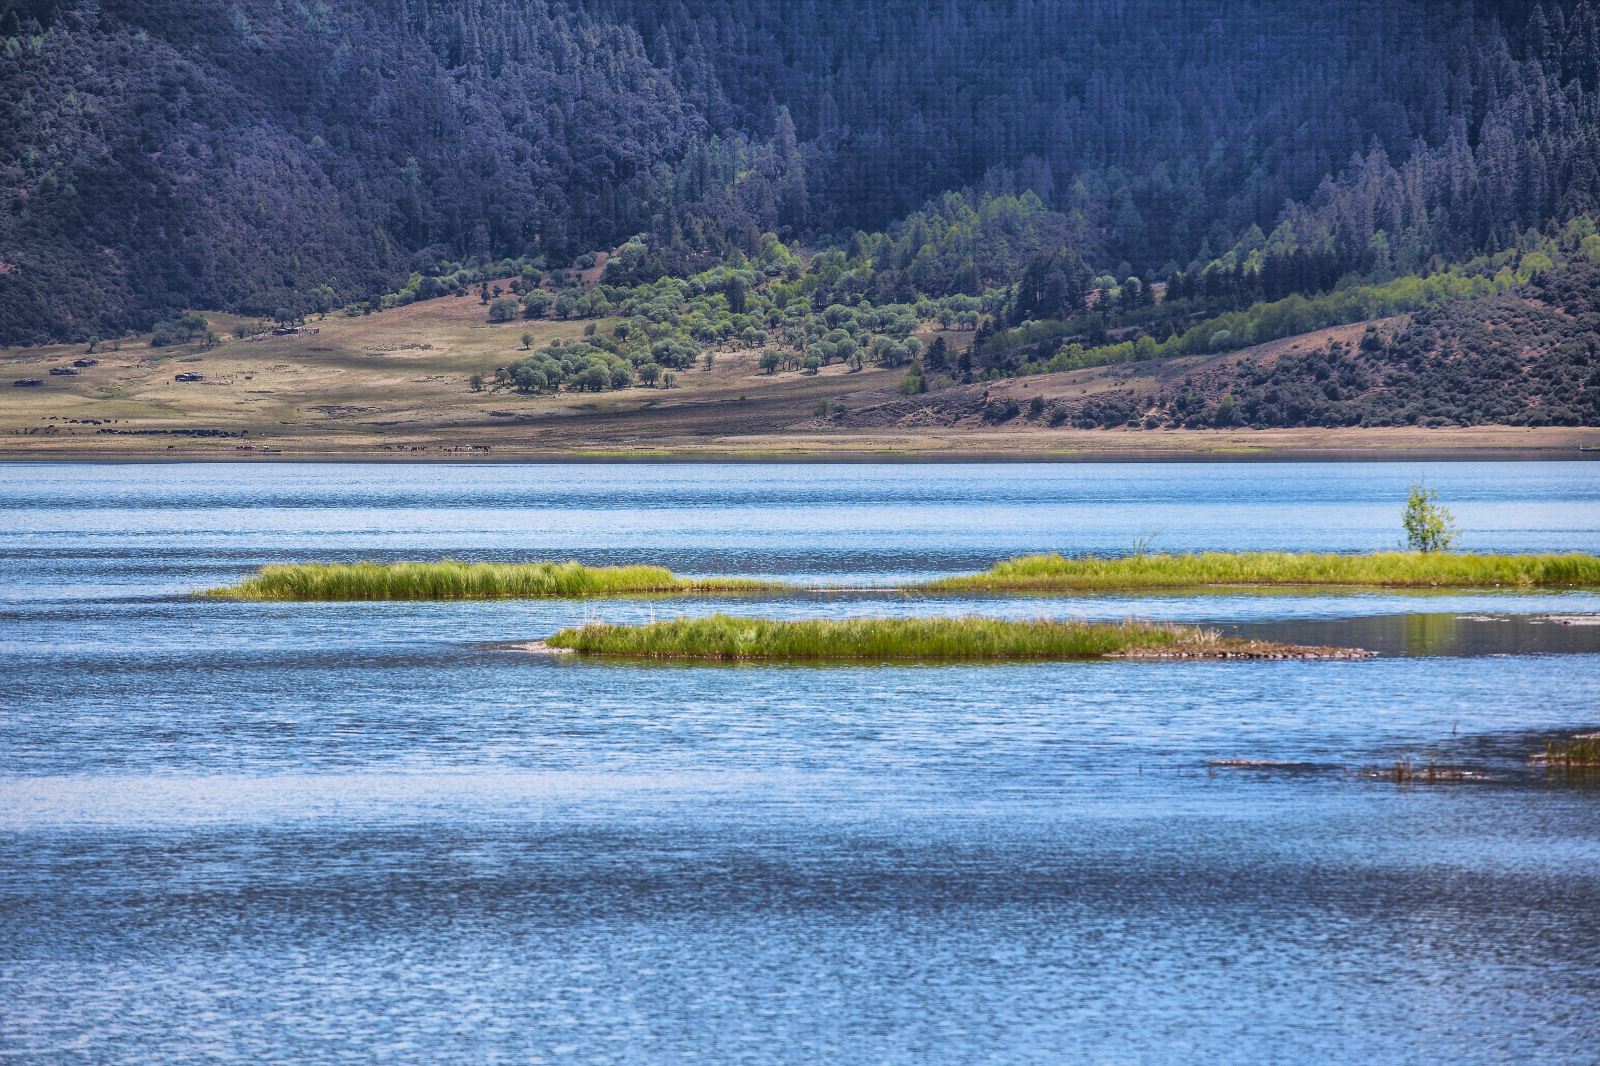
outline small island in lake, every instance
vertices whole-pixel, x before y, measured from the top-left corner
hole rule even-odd
[[[1218,552],[1069,558],[1055,553],[1002,560],[985,572],[881,589],[929,593],[1084,592],[1135,590],[1176,590],[1215,587],[1315,586],[1328,588],[1600,588],[1600,556],[1579,553],[1531,555],[1398,551],[1360,554],[1259,552]],[[433,561],[274,564],[236,584],[203,592],[206,597],[258,601],[416,601],[858,591],[739,576],[680,577],[665,567],[646,565],[592,567],[576,562],[489,563],[445,559]]]
[[[269,565],[235,585],[203,591],[205,597],[257,601],[403,601],[582,598],[648,594],[681,594],[774,591],[788,588],[781,583],[741,577],[680,578],[664,567],[642,565],[593,567],[574,562],[487,563],[446,560],[416,562],[301,563]]]
[[[1136,622],[1108,623],[1042,620],[1012,620],[977,616],[776,620],[716,614],[636,625],[596,623],[561,630],[543,641],[523,646],[525,650],[645,659],[818,662],[1083,660],[1117,658],[1166,659],[1356,659],[1372,656],[1361,649],[1310,647],[1225,637],[1215,630],[1200,627]]]
[[[1356,554],[1261,552],[1209,552],[1189,554],[1135,554],[1123,557],[1066,557],[1058,554],[1030,555],[1002,561],[983,573],[938,579],[919,586],[923,591],[974,592],[1037,591],[1108,591],[1138,589],[1185,589],[1225,586],[1297,586],[1409,588],[1447,587],[1464,588],[1517,587],[1571,588],[1600,586],[1600,556],[1585,554],[1490,554],[1435,551],[1394,551]]]

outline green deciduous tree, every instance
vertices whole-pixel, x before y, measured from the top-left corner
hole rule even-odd
[[[1459,536],[1453,515],[1448,509],[1439,504],[1436,490],[1427,488],[1420,479],[1410,486],[1407,504],[1402,519],[1408,548],[1425,553],[1449,550]]]

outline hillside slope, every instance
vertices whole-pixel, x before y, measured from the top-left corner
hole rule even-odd
[[[1447,303],[1409,315],[1328,328],[1223,354],[1130,363],[974,385],[890,401],[835,417],[834,422],[853,427],[1033,424],[1084,429],[1226,429],[1505,426],[1600,426],[1600,266],[1587,264],[1552,273],[1511,295]]]
[[[944,191],[1034,192],[1064,218],[1073,248],[1098,272],[1159,277],[1184,264],[1274,241],[1317,249],[1342,271],[1417,271],[1435,254],[1456,259],[1600,203],[1600,17],[1591,0],[1552,0],[1532,13],[1523,0],[1444,4],[1413,0],[1199,2],[1195,0],[972,0],[925,11],[894,4],[736,0],[664,5],[636,0],[144,0],[20,0],[0,10],[0,345],[119,335],[190,307],[287,315],[368,298],[449,261],[531,256],[555,266],[643,231],[667,269],[688,274],[737,249],[753,254],[766,231],[802,245],[848,244],[853,228],[883,228]],[[899,267],[916,274],[917,247]]]
[[[764,370],[756,350],[731,341],[677,374],[672,386],[526,392],[495,381],[497,368],[512,366],[534,349],[614,330],[620,319],[488,323],[483,303],[469,297],[440,297],[373,315],[314,319],[297,335],[229,337],[245,321],[211,313],[208,325],[224,339],[151,346],[148,336],[85,353],[83,345],[34,348],[0,354],[0,453],[15,456],[74,456],[515,458],[521,456],[712,454],[1163,454],[1193,452],[1312,454],[1390,449],[1429,452],[1565,451],[1599,444],[1600,398],[1599,267],[1560,272],[1510,296],[1460,302],[1406,316],[1336,327],[1228,353],[995,380],[905,396],[903,369],[833,362],[814,372]],[[973,333],[924,321],[915,335],[962,351]],[[1233,420],[1221,415],[1230,396]]]

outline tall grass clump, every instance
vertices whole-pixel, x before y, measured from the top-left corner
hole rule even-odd
[[[575,598],[657,593],[668,594],[761,591],[784,587],[773,583],[740,578],[683,579],[661,566],[589,567],[576,562],[482,563],[445,560],[432,562],[301,563],[270,565],[238,584],[205,592],[210,597],[262,601],[481,600],[523,598]]]
[[[1570,768],[1600,768],[1600,733],[1579,734],[1566,742],[1548,742],[1544,752],[1535,754],[1531,757],[1536,762],[1551,766]]]
[[[1119,558],[1098,557],[1070,558],[1055,554],[1026,556],[1002,561],[983,573],[932,580],[918,587],[925,591],[1071,591],[1285,585],[1401,587],[1600,587],[1600,556],[1581,554],[1499,555],[1432,552],[1386,552],[1358,554],[1250,552],[1242,553],[1211,552],[1191,554],[1140,554]]]
[[[550,647],[584,654],[634,657],[730,660],[911,660],[916,661],[1093,659],[1137,650],[1217,644],[1219,638],[1213,630],[1135,622],[1022,621],[972,616],[779,621],[716,614],[704,617],[675,619],[634,626],[597,623],[562,630],[544,641]]]

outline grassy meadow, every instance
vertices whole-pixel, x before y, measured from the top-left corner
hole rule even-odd
[[[869,362],[857,373],[838,362],[811,372],[764,373],[756,350],[734,346],[716,352],[713,366],[680,371],[673,387],[545,394],[472,389],[469,383],[554,342],[580,340],[591,325],[603,334],[618,324],[615,318],[489,322],[479,299],[446,296],[354,318],[336,314],[311,322],[317,333],[238,339],[230,331],[255,321],[212,311],[205,315],[220,344],[182,343],[153,348],[149,333],[89,349],[81,342],[0,351],[0,451],[10,457],[137,457],[187,460],[315,457],[465,460],[519,456],[613,458],[684,455],[792,458],[835,455],[1036,455],[1040,458],[1250,454],[1315,455],[1331,450],[1379,455],[1544,453],[1565,455],[1598,442],[1594,428],[1516,427],[1170,430],[1159,434],[1044,426],[1021,419],[993,426],[974,415],[950,426],[901,425],[891,409],[883,423],[816,418],[818,409],[855,412],[906,401],[898,390],[903,371]],[[1207,360],[1236,357],[1231,354],[1092,368],[958,387],[974,399],[987,389],[1026,408],[1033,398],[1081,397],[1131,387],[1154,393]],[[973,331],[937,329],[925,322],[915,334],[925,344],[940,336],[956,351],[972,341]],[[67,377],[49,373],[86,355],[98,362]],[[1274,344],[1308,346],[1324,342],[1318,334]],[[12,388],[6,380],[38,378],[37,388]],[[199,373],[200,381],[177,382],[178,373]]]

